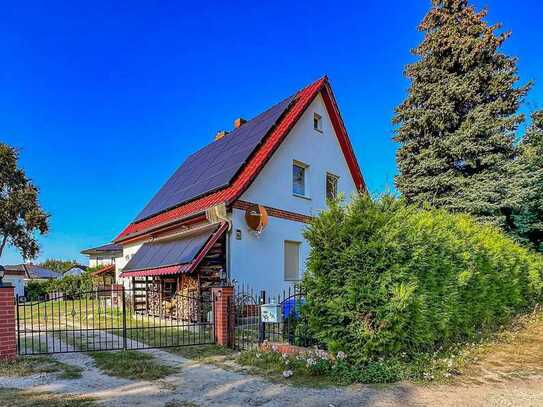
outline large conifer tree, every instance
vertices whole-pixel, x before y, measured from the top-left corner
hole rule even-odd
[[[514,155],[514,132],[524,117],[516,112],[530,85],[514,87],[518,79],[515,59],[500,52],[500,48],[511,33],[498,33],[499,25],[489,26],[484,20],[487,11],[477,11],[464,0],[433,0],[431,9],[418,28],[425,35],[422,43],[411,52],[419,58],[416,62],[407,66],[405,72],[411,83],[407,98],[396,110],[394,122],[398,126],[394,138],[400,145],[397,154],[399,173],[396,179],[397,188],[410,203],[430,205],[473,214],[481,219],[505,226],[508,220],[506,208],[510,162]]]
[[[532,114],[532,121],[518,147],[518,157],[512,165],[512,171],[515,175],[517,192],[514,196],[515,200],[514,205],[516,209],[513,216],[514,220],[515,232],[520,239],[529,244],[543,253],[543,109]]]

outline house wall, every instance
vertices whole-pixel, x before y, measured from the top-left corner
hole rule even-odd
[[[319,94],[308,108],[249,188],[239,199],[305,215],[313,216],[326,207],[326,172],[339,176],[338,185],[338,192],[343,193],[347,199],[357,190],[349,170],[322,98]],[[310,248],[303,238],[304,223],[273,217],[269,217],[269,223],[259,239],[249,232],[244,219],[244,211],[232,209],[232,230],[229,236],[230,248],[229,275],[240,283],[245,283],[258,290],[263,289],[277,293],[293,283],[284,281],[284,240],[301,242],[300,255],[301,276],[305,268],[305,264]],[[292,166],[294,159],[310,166],[306,175],[306,185],[309,189],[307,198],[294,196],[292,192]],[[313,129],[313,116],[315,112],[322,117],[322,133]],[[236,229],[242,230],[242,240],[236,240]]]
[[[131,278],[121,278],[120,275],[123,269],[132,257],[140,248],[144,244],[144,240],[139,242],[123,245],[123,255],[115,259],[116,279],[117,283],[122,284],[127,288],[131,288]]]
[[[6,274],[3,279],[4,284],[5,283],[10,283],[13,287],[14,285],[14,293],[15,295],[24,296],[25,292],[24,287],[25,287],[24,276],[12,275],[8,275]]]

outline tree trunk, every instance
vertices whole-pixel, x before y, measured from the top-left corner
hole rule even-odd
[[[3,250],[5,246],[7,241],[7,237],[8,237],[7,235],[3,235],[2,240],[0,246],[0,257],[2,256]]]

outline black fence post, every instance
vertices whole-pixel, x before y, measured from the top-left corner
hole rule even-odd
[[[123,350],[127,350],[127,337],[126,316],[126,305],[125,288],[123,284],[122,289],[122,310],[123,318],[122,316],[123,326]]]

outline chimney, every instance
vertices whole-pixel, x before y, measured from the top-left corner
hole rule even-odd
[[[240,117],[234,120],[234,128],[236,128],[236,129],[240,127],[248,121],[241,117]]]
[[[217,141],[221,139],[228,134],[228,132],[223,130],[217,132],[214,138],[215,141]]]

